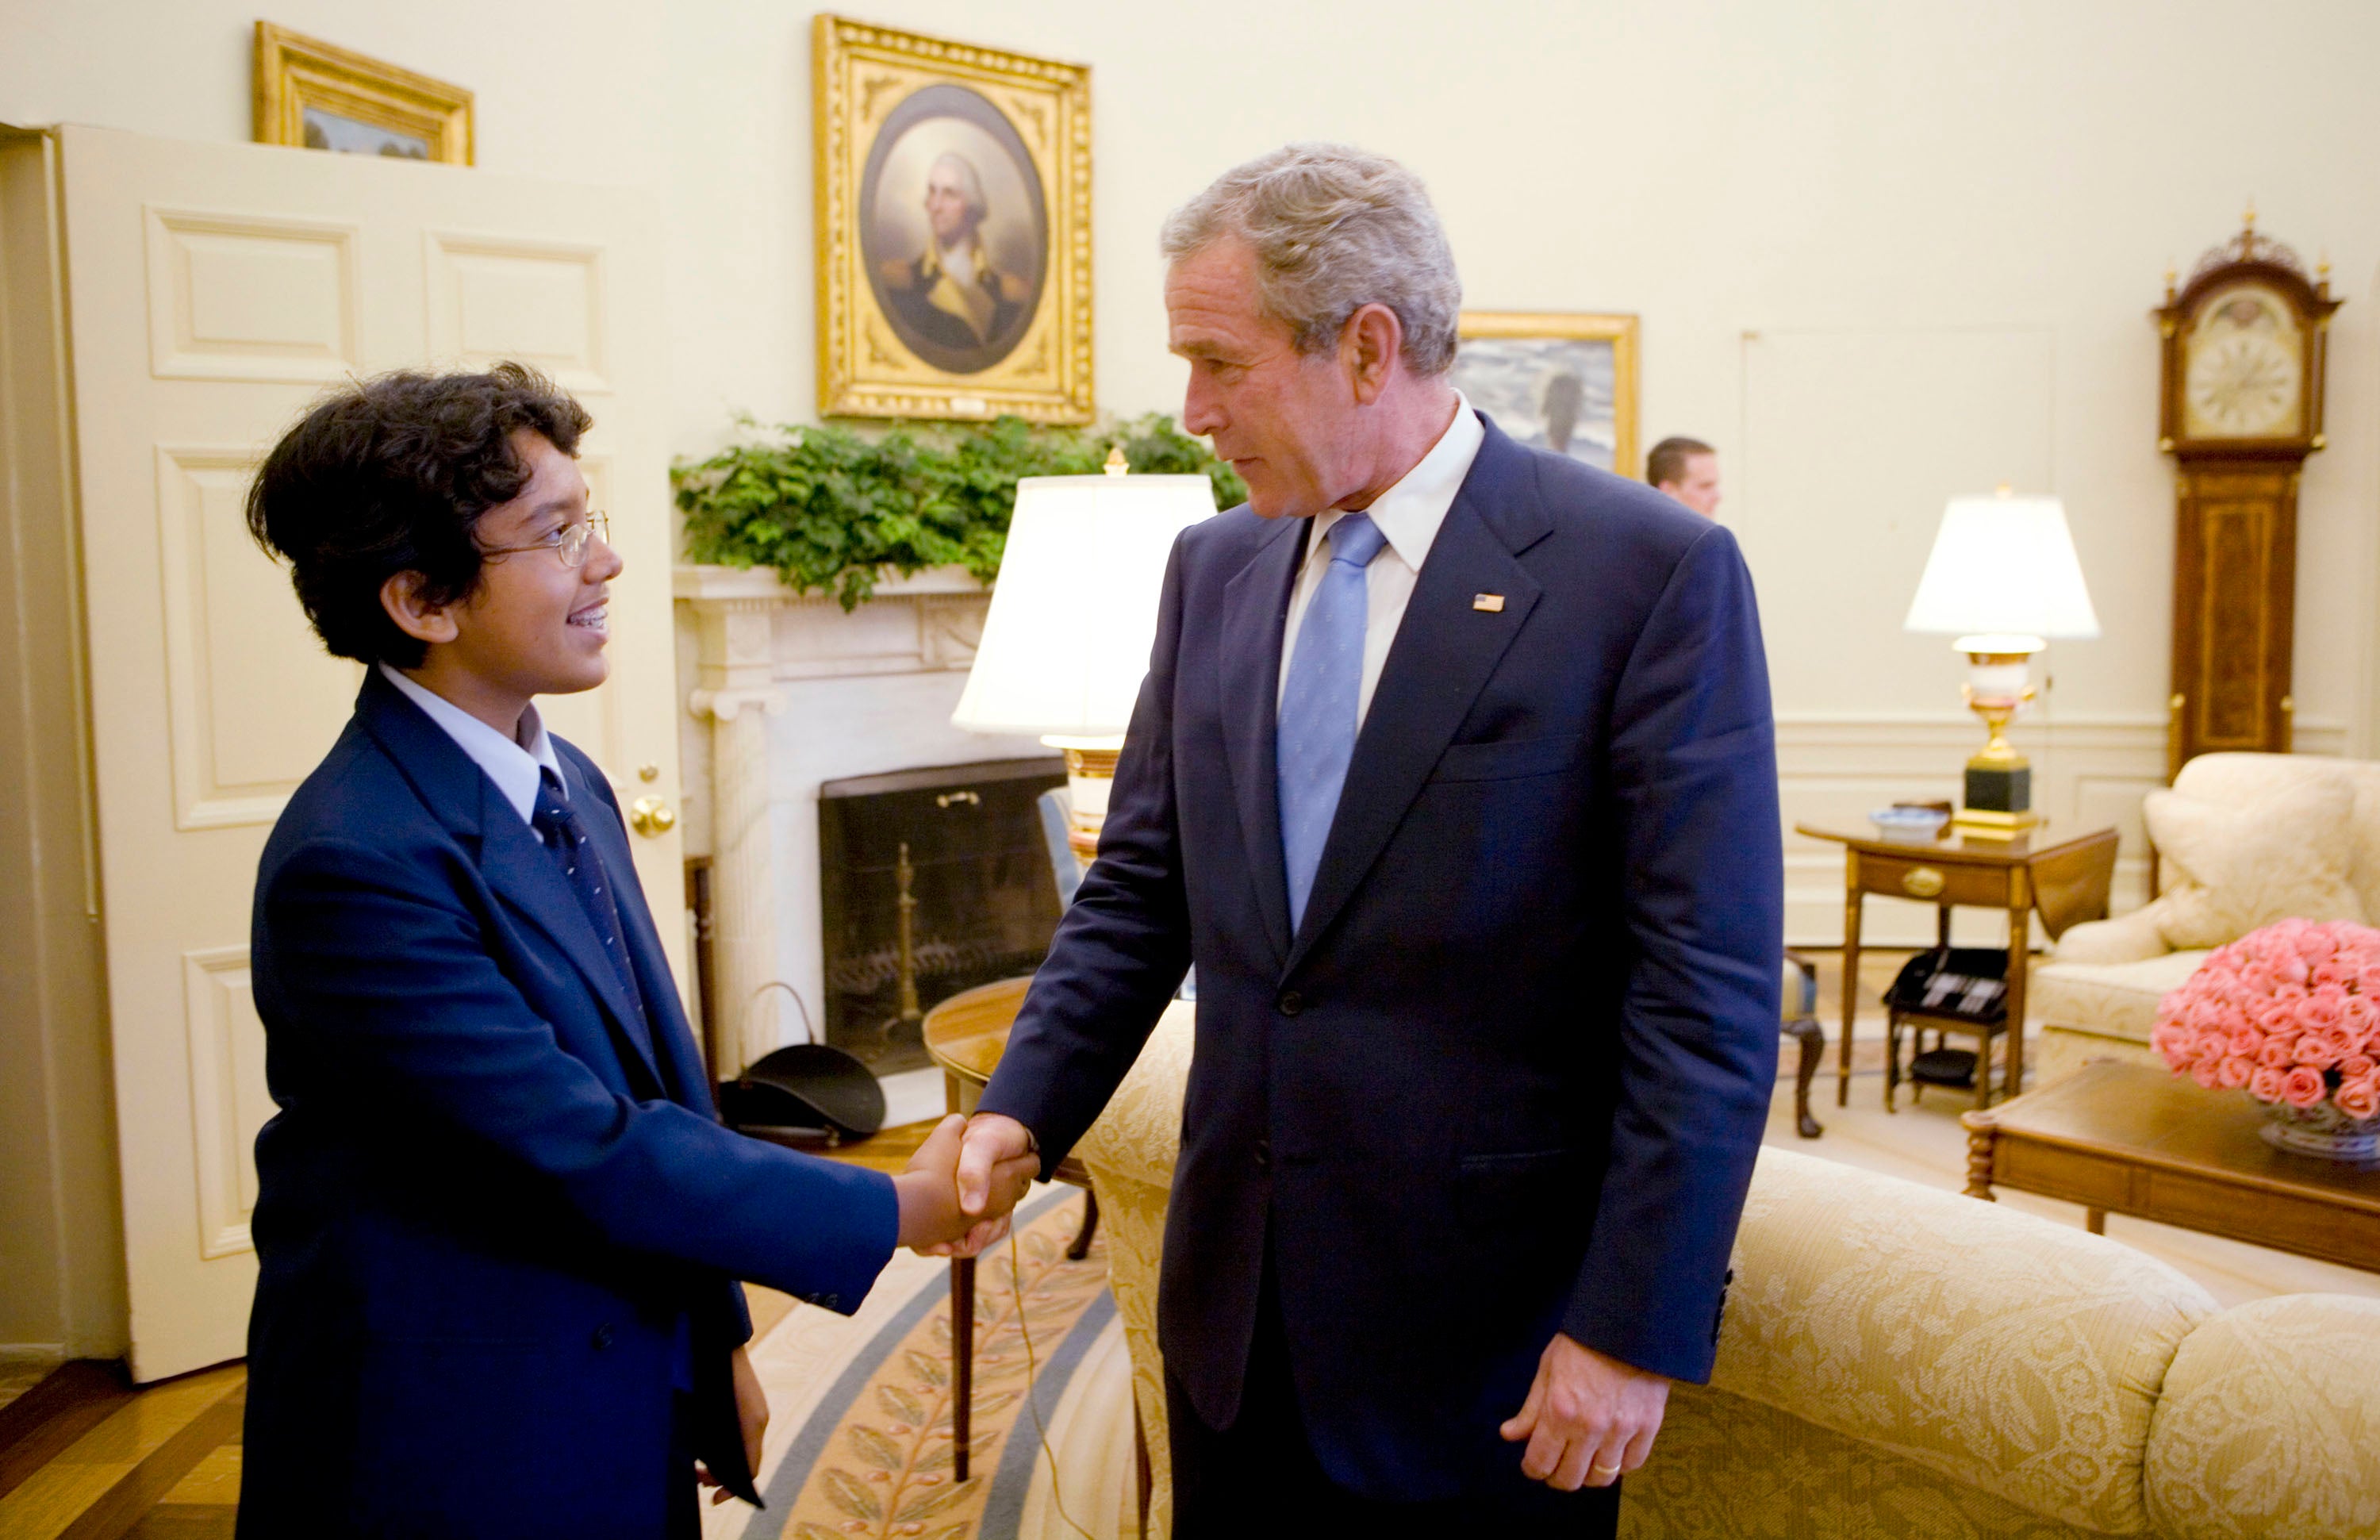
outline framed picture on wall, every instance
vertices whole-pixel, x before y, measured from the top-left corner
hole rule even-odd
[[[471,91],[260,20],[256,25],[253,83],[254,139],[262,143],[466,165],[473,162],[473,97]]]
[[[1007,413],[1044,422],[1084,423],[1094,418],[1092,374],[1089,68],[906,33],[821,13],[813,29],[820,413],[828,416],[981,418]]]
[[[1632,478],[1641,474],[1637,401],[1638,317],[1626,314],[1463,311],[1452,382],[1514,440]]]

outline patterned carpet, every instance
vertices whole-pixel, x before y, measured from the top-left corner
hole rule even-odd
[[[1120,1510],[1113,1456],[1114,1393],[1100,1381],[1123,1381],[1123,1356],[1101,1240],[1077,1263],[1064,1255],[1083,1215],[1080,1191],[1057,1187],[1029,1200],[1014,1238],[978,1266],[969,1480],[956,1481],[948,1265],[904,1255],[889,1268],[857,1316],[846,1322],[809,1307],[795,1307],[755,1345],[754,1356],[774,1409],[761,1485],[768,1507],[757,1512],[733,1503],[709,1515],[705,1534],[717,1540],[820,1540],[919,1535],[934,1540],[1013,1540],[1028,1535],[1130,1533],[1129,1510]],[[1044,1432],[1056,1446],[1070,1522],[1054,1511]],[[1108,1404],[1093,1418],[1079,1415],[1086,1395]]]

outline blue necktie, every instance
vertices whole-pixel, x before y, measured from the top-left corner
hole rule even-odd
[[[1281,704],[1277,730],[1277,783],[1293,933],[1301,926],[1322,852],[1336,811],[1356,737],[1368,612],[1366,569],[1387,539],[1365,513],[1342,515],[1328,533],[1331,558],[1303,617]]]
[[[543,770],[531,820],[575,893],[608,958],[638,1018],[630,1029],[643,1037],[643,1005],[629,960],[610,878],[596,848],[589,841],[583,822],[566,797],[552,770]]]

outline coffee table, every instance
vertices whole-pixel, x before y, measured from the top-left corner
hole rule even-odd
[[[2380,1271],[2380,1166],[2355,1167],[2278,1151],[2258,1135],[2264,1114],[2244,1092],[2209,1092],[2151,1063],[2104,1061],[1996,1108],[1962,1114],[1970,1143],[1968,1195],[1992,1201],[1996,1186],[2082,1204],[2093,1233],[2104,1233],[2105,1214],[2117,1212],[2372,1271]]]

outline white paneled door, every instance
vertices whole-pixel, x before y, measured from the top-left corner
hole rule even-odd
[[[540,703],[553,727],[597,757],[626,804],[648,795],[673,808],[678,798],[655,222],[650,205],[630,191],[524,181],[465,169],[260,146],[183,143],[72,127],[61,131],[97,805],[135,1377],[146,1381],[240,1355],[255,1271],[248,1225],[256,1193],[251,1143],[271,1109],[247,966],[250,900],[260,850],[288,794],[326,751],[348,716],[361,670],[322,652],[278,568],[248,538],[242,503],[254,466],[311,400],[345,380],[400,367],[468,367],[513,358],[542,369],[581,398],[597,418],[583,460],[626,567],[611,599],[613,678],[599,692]],[[633,841],[649,896],[683,978],[683,877],[678,836],[665,830]]]

